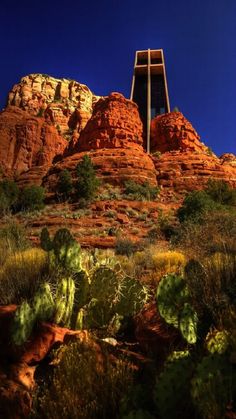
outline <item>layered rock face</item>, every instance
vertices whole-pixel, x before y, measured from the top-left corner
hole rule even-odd
[[[147,180],[151,185],[156,185],[155,167],[151,158],[144,151],[142,145],[142,124],[138,112],[136,104],[124,98],[121,94],[114,93],[106,98],[99,100],[94,108],[92,117],[88,122],[73,150],[71,154],[53,166],[46,177],[44,183],[51,191],[55,190],[56,182],[60,171],[64,169],[69,169],[74,177],[75,169],[78,163],[82,158],[88,152],[96,168],[96,172],[99,177],[106,182],[117,184],[122,184],[127,180],[131,179],[142,183]]]
[[[181,112],[172,112],[167,114],[156,116],[151,122],[151,151],[154,152],[158,151],[162,153],[176,150],[185,151],[193,151],[204,152],[208,149],[204,144],[200,142],[200,137],[192,126],[190,122],[185,118]]]
[[[235,187],[236,187],[236,172],[234,164],[235,160],[235,156],[231,154],[224,154],[220,159],[213,153],[200,141],[200,137],[187,119],[183,116],[181,112],[172,112],[167,114],[158,116],[153,119],[151,123],[151,142],[153,154],[153,160],[155,165],[157,177],[157,182],[161,187],[164,201],[168,196],[171,200],[174,195],[177,200],[180,196],[197,189],[203,189],[206,185],[209,179],[223,180]]]
[[[47,75],[39,74],[31,74],[22,78],[20,83],[16,84],[8,94],[7,105],[13,105],[25,110],[35,116],[44,116],[47,121],[52,123],[57,127],[61,134],[69,136],[74,130],[77,134],[82,130],[91,116],[94,103],[100,98],[94,95],[87,86],[72,80],[66,79],[58,79]]]
[[[142,136],[143,128],[139,115],[137,105],[133,102],[124,98],[124,96],[118,93],[111,93],[108,97],[102,98],[97,102],[94,108],[93,114],[80,136],[77,146],[77,151],[85,151],[108,148],[127,148],[138,149],[137,145],[142,146],[143,142]]]
[[[52,163],[53,159],[56,155],[62,155],[68,142],[60,135],[55,127],[46,123],[44,119],[39,117],[34,117],[27,112],[14,106],[8,106],[7,109],[0,114],[0,164],[3,172],[8,175],[20,174],[34,167],[41,167],[48,169]]]
[[[197,189],[203,189],[206,185],[209,179],[223,180],[230,184],[231,186],[236,187],[236,169],[231,166],[226,164],[222,165],[220,160],[216,157],[201,153],[193,153],[189,151],[183,152],[177,151],[173,151],[162,154],[159,158],[153,158],[157,174],[157,181],[164,191],[168,192],[169,196],[172,196],[176,194],[185,194]]]
[[[223,165],[225,164],[230,165],[236,168],[236,155],[232,153],[224,153],[224,154],[220,156],[220,160]]]
[[[223,180],[235,187],[236,187],[236,175],[235,156],[231,154],[224,154],[220,159],[213,153],[200,141],[200,137],[187,119],[179,112],[173,112],[167,114],[161,115],[154,118],[151,123],[151,142],[153,154],[153,159],[155,166],[158,184],[162,189],[162,193],[164,201],[168,196],[170,199],[174,196],[178,199],[180,196],[197,189],[203,189],[209,179]]]

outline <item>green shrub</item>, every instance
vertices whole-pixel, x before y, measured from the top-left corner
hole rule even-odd
[[[42,106],[41,109],[40,107],[36,116],[39,117],[43,117],[44,113],[44,109]]]
[[[84,155],[80,163],[78,163],[76,170],[77,177],[77,181],[75,185],[77,192],[77,197],[89,200],[93,199],[97,191],[98,187],[100,183],[96,176],[95,172],[94,167],[90,158],[88,155]]]
[[[180,112],[179,108],[176,106],[175,106],[172,111],[173,112]]]
[[[5,179],[0,182],[0,212],[3,213],[6,211],[14,208],[17,202],[19,194],[19,189],[17,185],[14,181],[7,179]]]
[[[236,205],[236,190],[230,187],[227,183],[222,180],[213,180],[213,179],[208,181],[206,190],[205,190],[208,195],[216,202],[223,205]]]
[[[19,206],[21,210],[26,211],[40,210],[44,207],[45,191],[43,187],[35,185],[31,185],[23,189],[21,192],[19,200]]]
[[[197,258],[201,259],[204,255],[209,255],[215,252],[227,251],[233,253],[236,251],[236,245],[235,241],[236,233],[236,217],[234,212],[222,209],[216,211],[206,212],[201,218],[201,223],[192,222],[192,219],[182,222],[178,228],[176,228],[176,234],[171,237],[172,244],[181,248],[191,257]]]
[[[159,151],[156,151],[152,153],[152,156],[158,158],[158,160],[161,156],[163,154]]]
[[[129,256],[133,254],[137,249],[137,245],[132,241],[128,239],[118,239],[116,242],[115,246],[115,250],[116,254],[120,255],[124,255]]]
[[[125,183],[125,194],[126,194],[137,200],[145,200],[149,201],[154,200],[156,199],[159,193],[159,189],[160,188],[151,186],[147,181],[142,184],[139,184],[131,180],[126,182]]]
[[[188,263],[185,268],[185,275],[191,295],[192,301],[198,312],[200,312],[203,318],[205,323],[208,323],[208,328],[213,326],[220,329],[224,328],[231,330],[233,323],[234,325],[236,314],[235,304],[236,286],[235,280],[236,272],[236,256],[230,253],[225,252],[223,253],[215,253],[215,254],[203,259],[201,263],[193,260]]]
[[[212,156],[214,155],[214,153],[211,147],[207,147],[206,151],[207,155]]]
[[[206,191],[193,191],[186,196],[181,207],[177,210],[177,216],[180,222],[183,222],[189,220],[193,222],[199,222],[204,214],[208,211],[213,210],[217,208],[217,204],[213,201]]]
[[[0,239],[4,241],[4,246],[8,248],[9,248],[10,252],[16,252],[14,251],[24,250],[30,246],[29,242],[26,235],[26,232],[23,226],[20,224],[12,222],[13,223],[10,223],[6,226],[0,229]]]
[[[57,190],[60,195],[65,199],[68,199],[73,189],[72,178],[70,172],[66,169],[65,169],[59,173],[57,185]]]

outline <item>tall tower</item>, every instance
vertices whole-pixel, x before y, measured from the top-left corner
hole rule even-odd
[[[130,99],[137,103],[146,134],[147,142],[147,152],[150,153],[150,121],[157,115],[170,112],[170,108],[167,84],[164,60],[163,49],[155,50],[149,50],[136,51],[134,69]]]

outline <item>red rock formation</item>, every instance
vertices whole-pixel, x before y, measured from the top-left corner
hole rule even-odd
[[[77,138],[81,130],[85,125],[88,119],[91,117],[93,106],[99,98],[92,93],[88,87],[75,81],[66,79],[58,79],[42,74],[32,74],[23,77],[19,83],[15,85],[9,93],[7,103],[9,105],[14,105],[23,109],[32,115],[37,116],[44,116],[46,120],[58,127],[60,133],[69,137],[74,129],[77,134]]]
[[[142,136],[143,127],[139,115],[137,105],[133,102],[124,98],[124,96],[118,93],[113,93],[106,97],[100,99],[96,104],[91,118],[82,132],[78,142],[77,151],[86,151],[107,148],[135,148],[143,143]]]
[[[208,148],[200,141],[200,138],[190,123],[180,112],[174,112],[158,116],[151,121],[151,140],[153,155],[153,160],[155,164],[158,185],[162,186],[162,194],[164,201],[168,195],[171,198],[174,194],[178,199],[180,194],[184,194],[193,190],[204,188],[209,178],[213,178],[217,180],[223,180],[229,183],[233,186],[236,186],[236,171],[234,167],[234,156],[226,154],[219,159],[214,153],[210,153]],[[158,156],[155,152],[162,153]]]
[[[10,106],[0,114],[0,164],[4,172],[10,175],[22,173],[34,167],[50,167],[55,156],[62,154],[68,142],[62,137],[61,137],[55,127],[46,123],[44,119],[39,117],[34,117],[28,113],[14,106]]]
[[[85,128],[82,132],[78,141],[70,155],[51,168],[44,181],[44,183],[50,191],[55,190],[57,180],[59,172],[64,169],[70,170],[75,178],[75,169],[78,163],[87,151],[95,166],[97,175],[104,181],[110,183],[123,185],[124,181],[131,179],[140,183],[147,181],[152,185],[156,185],[155,169],[152,160],[144,151],[142,145],[142,124],[138,113],[137,106],[132,102],[124,98],[121,94],[114,93],[106,98],[99,100],[94,109],[92,117],[88,122]]]
[[[200,152],[206,152],[207,148],[204,144],[200,142],[200,138],[194,129],[189,121],[184,117],[182,113],[178,112],[172,112],[167,114],[156,116],[151,122],[151,151],[154,152],[158,151],[162,153],[175,150],[185,151]]]
[[[236,187],[236,169],[228,164],[221,164],[221,160],[214,155],[213,156],[203,153],[188,151],[183,152],[179,151],[170,151],[162,154],[159,158],[155,157],[153,158],[155,165],[158,185],[162,186],[162,191],[166,191],[170,197],[174,194],[182,194],[198,189],[203,189],[209,179],[223,180],[230,184],[232,187]]]
[[[158,312],[157,308],[156,303],[150,303],[135,317],[135,335],[137,340],[142,348],[146,351],[158,355],[159,362],[164,359],[170,349],[173,345],[182,341],[181,336],[177,329],[169,325],[163,320]]]
[[[236,155],[232,153],[224,153],[224,154],[220,156],[220,160],[221,164],[225,164],[230,165],[234,167],[236,167]]]

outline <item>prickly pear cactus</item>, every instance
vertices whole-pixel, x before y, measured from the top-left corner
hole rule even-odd
[[[45,283],[41,285],[41,286],[34,296],[32,308],[35,314],[36,319],[40,321],[48,321],[52,319],[54,314],[55,306],[51,292],[49,283]]]
[[[189,297],[189,293],[184,280],[182,277],[172,274],[163,277],[158,285],[156,297],[157,297],[157,303],[160,314],[165,320],[169,324],[171,324],[177,328],[178,328],[179,324],[179,318],[180,308],[188,301]]]
[[[183,350],[185,351],[174,351],[168,356],[167,361],[168,362],[172,362],[176,360],[184,358],[185,359],[189,357],[190,356],[190,352],[187,350]]]
[[[29,338],[32,332],[35,323],[36,317],[35,319],[35,314],[32,309],[27,302],[23,302],[17,309],[15,313],[15,314],[12,327],[12,339],[14,344],[17,345],[21,345],[25,343]]]
[[[66,252],[64,265],[66,269],[71,270],[76,272],[81,270],[80,255],[80,246],[75,240],[74,242],[67,246]]]
[[[68,229],[64,228],[62,229],[57,230],[53,239],[53,248],[56,256],[59,256],[60,251],[62,247],[67,246],[74,241],[74,240],[71,234]]]
[[[52,250],[53,248],[53,244],[50,238],[49,232],[47,228],[45,227],[44,227],[41,232],[40,239],[40,244],[42,249],[48,252]]]
[[[126,316],[132,316],[141,310],[144,305],[148,300],[150,296],[150,293],[148,288],[140,283],[139,281],[131,277],[124,277],[121,283],[121,287],[118,301],[115,305],[115,310],[119,315]]]
[[[209,332],[207,336],[206,337],[206,344],[208,351],[212,354],[216,353],[219,354],[224,354],[227,350],[229,346],[230,340],[229,333],[225,330],[220,331],[214,330],[216,331]]]
[[[163,371],[159,376],[156,383],[154,391],[154,401],[159,414],[158,417],[165,419],[176,419],[188,417],[191,417],[191,413],[192,407],[190,397],[190,381],[194,367],[194,365],[188,353],[184,354],[182,352],[180,357],[175,356],[172,361],[167,363]]]
[[[74,301],[75,311],[77,311],[89,302],[90,289],[89,278],[86,272],[81,270],[81,271],[77,273],[73,276],[75,283],[75,296]]]
[[[53,240],[53,249],[57,263],[67,270],[77,271],[81,271],[81,262],[80,253],[81,249],[79,244],[75,241],[70,233],[67,229],[59,229],[56,233]]]
[[[75,324],[75,330],[82,330],[84,327],[84,310],[85,309],[81,308],[78,313],[77,316]]]
[[[183,308],[180,314],[179,323],[179,327],[183,337],[185,338],[188,343],[192,344],[196,343],[197,339],[197,326],[198,320],[197,315],[195,311],[189,303],[185,303]]]
[[[105,304],[104,305],[104,301],[100,301],[94,298],[89,302],[89,303],[84,309],[84,315],[83,320],[85,328],[92,329],[97,328],[101,328],[108,325],[112,318],[113,314],[112,308],[111,308]]]
[[[225,415],[227,405],[230,404],[232,396],[234,383],[236,378],[231,366],[226,356],[217,354],[213,354],[203,358],[197,366],[193,379],[191,381],[191,394],[193,402],[199,413],[203,419],[222,419]]]
[[[115,271],[109,268],[105,267],[100,267],[94,271],[91,277],[90,292],[91,296],[99,301],[102,301],[106,303],[106,306],[111,306],[118,298],[120,291],[120,281],[118,276]]]
[[[157,303],[160,314],[168,324],[171,324],[175,327],[180,329],[182,336],[186,339],[188,343],[192,344],[196,343],[197,337],[197,325],[198,321],[197,314],[189,302],[190,298],[189,292],[184,279],[179,276],[170,274],[162,278],[157,289]]]
[[[55,310],[55,317],[54,319],[55,323],[65,326],[69,327],[72,313],[74,300],[75,288],[74,280],[70,277],[69,278],[65,278],[61,279],[60,283],[59,283],[56,295]]]
[[[122,316],[117,313],[115,313],[111,319],[109,323],[107,328],[107,332],[109,336],[115,336],[119,331],[121,327],[123,319],[123,316]]]

